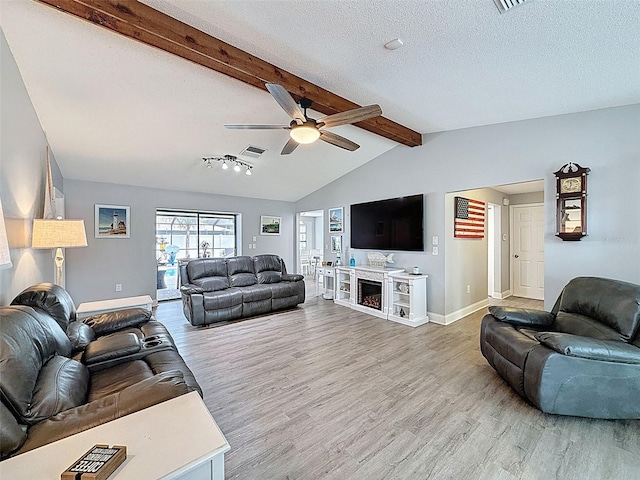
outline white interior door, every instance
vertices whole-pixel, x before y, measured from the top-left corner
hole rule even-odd
[[[544,300],[544,209],[542,204],[517,206],[512,206],[512,232],[513,246],[512,253],[513,295],[521,297]]]

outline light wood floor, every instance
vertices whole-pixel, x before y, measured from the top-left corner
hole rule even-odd
[[[180,302],[162,303],[155,316],[169,328],[182,354],[203,388],[205,402],[232,447],[226,458],[227,479],[499,479],[640,479],[640,421],[610,421],[545,415],[526,403],[502,381],[479,353],[479,325],[484,312],[477,312],[449,326],[429,324],[414,329],[341,307],[317,296],[297,309],[217,327],[194,328],[182,317]]]

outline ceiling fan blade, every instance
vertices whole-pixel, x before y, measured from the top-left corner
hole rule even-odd
[[[294,119],[305,119],[303,111],[285,88],[278,84],[270,83],[265,83],[266,87],[269,92],[290,117]]]
[[[248,129],[252,130],[261,129],[290,129],[290,126],[280,125],[271,125],[267,124],[265,125],[224,125],[225,128],[230,129]]]
[[[360,146],[344,137],[328,131],[320,131],[320,139],[326,142],[344,149],[351,151],[357,150]]]
[[[294,140],[290,138],[283,148],[281,152],[281,155],[286,155],[291,153],[296,149],[299,144]]]
[[[332,127],[347,124],[356,123],[371,118],[382,115],[382,111],[380,105],[370,105],[323,117],[318,120],[318,124],[324,124],[323,127]]]

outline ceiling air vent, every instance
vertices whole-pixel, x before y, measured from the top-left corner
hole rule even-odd
[[[261,157],[260,156],[267,150],[256,146],[248,145],[244,150],[240,152],[240,155],[243,155],[255,158]]]
[[[500,13],[504,13],[516,6],[523,4],[526,0],[494,0],[494,1],[500,12]]]

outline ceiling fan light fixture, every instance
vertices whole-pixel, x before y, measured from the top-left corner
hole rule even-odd
[[[313,126],[306,123],[301,125],[295,126],[292,127],[290,133],[291,138],[300,144],[309,144],[315,142],[320,136],[320,131],[314,126]]]

